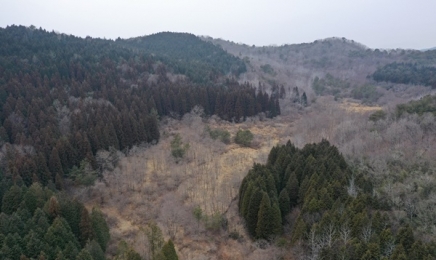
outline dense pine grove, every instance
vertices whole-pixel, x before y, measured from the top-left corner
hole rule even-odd
[[[434,259],[436,255],[436,245],[432,243],[427,244],[415,239],[411,226],[405,225],[397,225],[391,222],[389,217],[391,210],[385,200],[373,196],[372,183],[361,174],[354,174],[336,148],[324,140],[318,144],[308,144],[302,149],[296,148],[292,143],[272,148],[266,165],[255,164],[243,180],[239,192],[239,209],[241,216],[245,219],[248,232],[255,239],[273,240],[281,235],[293,243],[301,245],[315,259]],[[292,212],[293,218],[288,215]],[[285,233],[282,225],[286,227]]]
[[[202,83],[206,83],[216,81],[220,76],[229,74],[232,75],[238,75],[246,71],[246,66],[243,61],[231,55],[222,49],[217,47],[211,43],[202,40],[198,37],[194,35],[186,33],[177,33],[164,32],[142,37],[133,38],[126,40],[116,40],[117,43],[127,47],[142,51],[146,53],[155,55],[166,64],[173,68],[175,73],[186,75],[195,82]]]
[[[2,178],[1,185],[1,194],[3,198],[1,202],[0,225],[0,259],[88,259],[80,256],[89,255],[95,260],[106,260],[104,253],[110,238],[109,229],[101,211],[95,207],[90,213],[82,204],[46,187],[42,187],[39,183],[34,183],[29,187],[12,185]],[[5,190],[7,186],[11,187]]]

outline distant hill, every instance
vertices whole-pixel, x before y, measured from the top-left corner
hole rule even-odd
[[[225,75],[233,75],[237,76],[246,71],[246,65],[242,60],[230,54],[219,47],[208,42],[203,41],[198,37],[192,34],[182,33],[163,32],[147,36],[132,38],[125,40],[116,40],[117,44],[154,55],[158,59],[162,59],[173,68],[175,73],[184,74],[196,82],[207,82],[217,77]]]
[[[406,98],[413,96],[420,96],[425,89],[419,88],[411,84],[433,86],[433,80],[427,74],[433,71],[432,67],[436,66],[436,50],[427,51],[395,49],[371,49],[360,43],[344,38],[329,38],[307,43],[276,46],[251,46],[203,36],[203,40],[211,42],[244,60],[248,67],[247,72],[240,77],[241,82],[247,82],[268,89],[273,89],[275,85],[282,86],[289,91],[296,87],[306,92],[310,101],[318,95],[333,95],[338,98],[345,97],[350,97],[371,103],[376,102],[382,96],[387,94],[397,96],[402,95]],[[426,79],[419,80],[400,77],[396,75],[386,75],[381,77],[385,70],[381,71],[384,67],[396,63],[410,63],[426,70],[419,74],[426,75]],[[397,90],[404,89],[404,85],[409,85],[416,89],[416,93],[407,93]],[[396,89],[395,93],[385,91],[388,89]],[[407,71],[406,75],[411,75],[414,71]],[[377,78],[373,77],[376,72]]]
[[[431,48],[424,49],[420,50],[425,52],[426,51],[436,50],[436,47]]]

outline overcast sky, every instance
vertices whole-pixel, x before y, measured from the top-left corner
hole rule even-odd
[[[31,25],[83,37],[88,36],[114,39],[118,37],[125,38],[146,35],[163,31],[186,32],[218,38],[251,45],[289,44],[307,42],[330,37],[343,37],[354,40],[372,48],[405,48],[422,49],[436,46],[436,0],[260,0],[222,0],[218,1],[206,0],[0,0],[0,28],[14,24],[27,26]]]

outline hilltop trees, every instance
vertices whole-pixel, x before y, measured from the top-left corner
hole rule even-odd
[[[199,83],[207,83],[216,81],[220,76],[230,74],[236,76],[246,71],[246,66],[243,61],[228,53],[220,47],[208,42],[202,40],[198,37],[194,35],[186,33],[178,33],[162,32],[147,36],[124,40],[117,41],[118,44],[125,46],[151,54],[157,55],[160,60],[165,63],[170,65],[173,69],[175,73],[186,75],[193,81]]]

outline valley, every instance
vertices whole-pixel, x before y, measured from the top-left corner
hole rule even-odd
[[[359,43],[343,38],[330,38],[302,44],[258,47],[184,33],[161,33],[128,39],[107,40],[88,37],[84,38],[22,26],[0,27],[0,196],[0,259],[146,259],[334,259],[431,259],[436,257],[436,203],[436,119],[435,77],[436,51],[394,50],[370,49]]]
[[[314,106],[298,113],[285,114],[275,118],[262,121],[257,118],[250,118],[245,122],[237,124],[213,118],[205,119],[194,113],[187,114],[179,121],[169,119],[163,120],[163,137],[157,145],[145,148],[133,148],[127,156],[122,156],[116,170],[104,173],[104,182],[97,182],[94,186],[74,191],[74,195],[89,207],[98,206],[105,213],[111,224],[111,244],[109,248],[114,254],[119,239],[124,239],[134,246],[135,250],[142,253],[143,257],[147,257],[146,240],[141,230],[151,221],[155,221],[161,228],[166,239],[171,238],[177,246],[177,251],[180,259],[298,259],[291,250],[270,245],[265,248],[251,241],[238,212],[237,204],[239,187],[243,178],[254,163],[265,163],[271,148],[276,145],[285,143],[289,140],[302,147],[305,143],[318,142],[323,138],[329,139],[329,131],[337,131],[333,122],[317,131],[310,128],[310,133],[306,131],[298,132],[301,127],[307,127],[305,117],[312,118],[312,114],[323,113],[322,107]],[[227,145],[218,140],[212,140],[205,131],[206,125],[213,129],[225,129],[234,137],[238,129],[248,129],[254,134],[253,147],[241,147],[233,142]],[[381,108],[360,105],[354,101],[347,101],[336,105],[343,117],[368,117],[370,113]],[[177,132],[182,138],[183,142],[187,142],[190,146],[185,158],[177,163],[171,155],[170,140]],[[199,222],[193,213],[196,207],[201,208],[202,218]],[[322,104],[331,102],[328,106],[334,106],[333,101],[322,98],[318,101]],[[232,234],[238,234],[238,238],[231,238]],[[220,221],[225,221],[224,229]],[[216,220],[217,215],[223,217]]]

